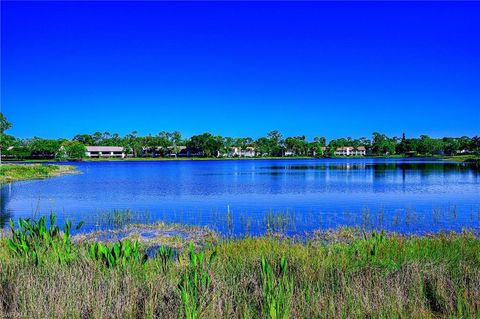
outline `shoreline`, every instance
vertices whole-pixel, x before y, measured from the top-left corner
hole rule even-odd
[[[304,160],[308,159],[315,160],[356,159],[423,159],[443,161],[452,161],[462,163],[476,162],[480,161],[480,156],[474,155],[444,156],[407,156],[395,155],[393,156],[348,156],[326,157],[295,156],[281,157],[248,157],[228,158],[206,157],[186,157],[168,158],[158,157],[154,158],[150,157],[120,158],[87,158],[79,160],[65,161],[66,160],[44,159],[17,160],[13,161],[4,160],[1,162],[7,164],[26,163],[47,163],[98,162],[125,162],[150,161],[154,162],[169,161],[235,161],[239,160],[243,161],[256,160]]]
[[[30,164],[10,163],[6,164],[4,161],[0,166],[0,184],[10,183],[13,182],[27,180],[43,179],[53,177],[69,174],[75,174],[79,173],[75,166],[71,165],[43,164]]]
[[[372,229],[359,226],[342,226],[331,228],[319,228],[303,234],[290,234],[280,231],[266,231],[260,234],[246,234],[232,235],[221,233],[207,226],[202,226],[158,221],[151,223],[132,223],[115,228],[108,228],[101,230],[93,230],[77,233],[72,236],[74,242],[81,244],[94,242],[111,243],[124,240],[134,240],[149,248],[165,245],[177,249],[186,249],[191,241],[198,247],[205,247],[227,241],[239,241],[247,239],[255,239],[270,238],[281,241],[289,241],[304,245],[308,245],[316,242],[328,245],[338,243],[350,243],[375,233],[379,233],[388,238],[433,238],[445,236],[457,236],[468,235],[480,240],[480,232],[474,228],[464,228],[460,231],[450,230],[442,230],[437,232],[421,233],[406,233],[376,228]],[[3,235],[10,231],[5,229]]]

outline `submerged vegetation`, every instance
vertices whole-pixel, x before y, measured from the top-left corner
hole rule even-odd
[[[321,233],[301,241],[272,235],[254,238],[228,239],[180,246],[174,249],[163,245],[157,246],[156,253],[147,258],[148,247],[143,243],[129,239],[110,243],[92,242],[88,240],[70,240],[71,223],[66,223],[62,231],[51,216],[49,226],[45,217],[37,221],[28,219],[18,220],[18,229],[12,224],[11,234],[0,239],[0,317],[65,318],[342,318],[401,318],[425,318],[478,317],[480,313],[480,239],[469,232],[431,235],[423,237],[345,229]],[[35,262],[18,253],[24,246],[33,247],[36,255]]]
[[[0,183],[4,183],[21,180],[34,179],[39,179],[44,178],[77,172],[74,166],[68,165],[57,165],[27,164],[0,164]]]

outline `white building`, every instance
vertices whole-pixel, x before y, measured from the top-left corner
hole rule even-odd
[[[356,148],[351,146],[347,146],[343,147],[338,147],[335,152],[335,155],[340,156],[365,156],[366,154],[366,149],[364,146],[360,146]]]
[[[242,150],[240,147],[231,147],[230,151],[228,155],[230,157],[254,157],[255,155],[255,149],[252,147],[248,147]]]
[[[86,152],[86,156],[92,158],[106,158],[110,157],[121,158],[125,158],[125,152],[123,147],[113,146],[86,146],[87,151]]]

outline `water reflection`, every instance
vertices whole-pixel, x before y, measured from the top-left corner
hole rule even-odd
[[[283,165],[263,166],[258,168],[261,170],[271,170],[270,174],[278,174],[278,171],[287,172],[290,170],[298,171],[313,171],[317,170],[321,171],[332,170],[365,170],[372,171],[376,174],[380,175],[384,172],[401,170],[403,172],[407,171],[418,172],[426,176],[440,172],[446,173],[450,172],[455,173],[461,173],[461,172],[478,174],[479,170],[478,166],[471,163],[452,163],[448,162],[418,163],[408,163],[403,162],[397,163],[350,163],[345,163],[326,164],[318,165]]]
[[[8,209],[7,208],[8,199],[10,198],[11,192],[11,184],[0,185],[0,227],[5,227],[11,217],[11,214],[10,214]]]
[[[130,162],[86,162],[74,163],[83,174],[65,176],[43,180],[18,182],[1,187],[0,210],[0,226],[5,226],[10,217],[30,217],[35,210],[46,215],[54,210],[61,219],[85,220],[87,229],[106,226],[98,217],[101,212],[128,209],[134,212],[148,212],[149,222],[159,220],[208,226],[227,232],[224,221],[227,211],[232,213],[231,221],[235,226],[232,232],[239,233],[250,231],[255,234],[266,230],[263,220],[268,220],[271,213],[288,216],[289,225],[295,225],[293,232],[299,233],[321,227],[335,227],[339,225],[378,225],[402,231],[425,231],[435,229],[460,229],[465,226],[478,227],[478,219],[468,217],[475,215],[480,205],[480,182],[478,178],[478,168],[472,165],[437,161],[362,159],[308,160],[198,161]],[[456,218],[445,222],[433,223],[435,210],[447,212],[450,206],[455,206]],[[441,213],[447,217],[450,213]]]

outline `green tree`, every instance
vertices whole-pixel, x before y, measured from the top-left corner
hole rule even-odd
[[[154,140],[156,145],[155,146],[155,147],[160,149],[162,156],[165,156],[170,153],[170,150],[174,151],[173,148],[173,143],[171,139],[171,135],[169,132],[163,131],[158,134],[158,135]]]
[[[255,151],[257,156],[267,156],[271,154],[272,150],[273,149],[271,140],[265,137],[261,137],[257,139],[254,144],[255,146]]]
[[[418,143],[417,149],[418,153],[426,155],[431,155],[437,153],[441,148],[441,142],[426,135],[421,135],[419,140]]]
[[[284,152],[284,141],[280,132],[276,130],[269,132],[266,137],[270,140],[270,146],[269,155],[272,156],[283,156]]]
[[[459,141],[455,138],[445,137],[442,139],[443,149],[446,155],[455,155],[459,149]]]
[[[221,153],[223,156],[228,155],[232,152],[231,151],[232,147],[236,146],[236,139],[235,139],[231,137],[223,137]]]
[[[52,158],[56,157],[59,151],[61,142],[57,140],[44,139],[38,138],[34,138],[29,145],[29,148],[31,152],[32,156],[40,158]]]
[[[93,145],[99,146],[103,144],[102,141],[103,143],[103,134],[99,132],[95,132],[92,136],[93,141]]]
[[[57,158],[73,160],[77,160],[82,159],[86,157],[86,146],[82,143],[78,141],[74,140],[75,141],[65,141],[61,143],[60,149],[58,153],[57,154]]]
[[[6,118],[3,113],[0,112],[0,157],[2,152],[7,149],[8,149],[9,145],[10,147],[14,141],[14,137],[9,135],[5,134],[5,130],[6,131],[12,127],[12,125]]]
[[[12,127],[12,125],[6,118],[2,112],[0,112],[0,134],[4,134],[4,132]]]
[[[190,149],[196,153],[199,153],[206,157],[217,157],[219,154],[223,146],[223,139],[219,136],[214,136],[209,133],[202,133],[204,134],[192,136],[187,144]]]
[[[108,146],[121,146],[122,144],[122,137],[121,139],[118,133],[109,134],[111,133],[105,132],[102,139],[102,144]]]
[[[72,139],[75,141],[77,141],[87,146],[91,146],[96,144],[93,137],[91,135],[87,134],[78,134]]]
[[[471,151],[471,142],[470,138],[466,136],[463,136],[458,139],[459,145],[459,149],[462,150]]]
[[[383,134],[376,132],[375,131],[372,135],[372,143],[371,147],[374,154],[381,155],[388,155],[395,154],[396,144],[396,139],[394,138],[390,138],[387,136]]]
[[[474,136],[471,140],[470,144],[470,148],[472,152],[480,153],[480,137],[476,136]]]
[[[123,145],[125,148],[127,153],[132,153],[134,158],[135,157],[136,157],[143,152],[143,146],[142,139],[138,137],[137,136],[138,131],[132,131],[131,133],[127,134],[123,140]],[[107,131],[105,134],[108,133]]]
[[[325,147],[326,145],[326,138],[324,137],[315,137],[313,140],[313,142],[317,144],[317,145],[321,147]]]
[[[296,137],[289,137],[285,139],[285,148],[288,150],[292,151],[294,155],[301,156],[306,155],[308,148],[308,143],[306,140],[305,136],[298,136]]]
[[[175,157],[177,157],[179,152],[179,146],[181,146],[182,140],[182,136],[180,132],[179,131],[175,131],[170,133],[169,134],[169,138],[172,144],[174,155],[175,153]]]
[[[312,142],[308,144],[308,150],[309,154],[310,154],[317,157],[325,156],[326,150],[326,138],[324,137],[315,137]]]

